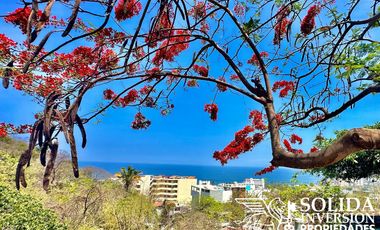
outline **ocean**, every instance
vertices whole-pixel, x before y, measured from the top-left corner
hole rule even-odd
[[[179,165],[157,164],[126,163],[116,163],[94,162],[79,162],[79,167],[96,167],[104,170],[112,174],[119,172],[121,168],[130,166],[142,172],[143,175],[164,175],[169,176],[173,175],[182,176],[194,176],[199,180],[208,180],[215,184],[233,182],[241,182],[248,178],[265,178],[268,183],[289,183],[294,175],[298,172],[299,174],[297,178],[299,183],[316,183],[321,180],[318,177],[305,173],[299,170],[284,168],[279,168],[270,173],[265,174],[261,176],[255,176],[255,173],[261,170],[263,168],[253,167],[243,167],[221,166],[211,166],[189,165]]]

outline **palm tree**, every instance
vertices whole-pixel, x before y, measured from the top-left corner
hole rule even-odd
[[[139,171],[130,166],[129,165],[127,170],[124,168],[125,167],[121,168],[120,176],[122,179],[124,186],[125,190],[128,191],[130,190],[131,186],[135,182],[139,179],[141,171]]]

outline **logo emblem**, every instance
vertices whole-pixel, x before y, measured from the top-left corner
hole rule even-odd
[[[263,198],[236,198],[235,201],[240,204],[244,206],[246,210],[246,216],[241,223],[244,229],[251,230],[260,230],[264,229],[273,230],[278,230],[282,229],[289,230],[295,230],[294,223],[295,218],[292,214],[296,209],[296,204],[289,202],[286,204],[278,198],[273,199],[267,203]]]

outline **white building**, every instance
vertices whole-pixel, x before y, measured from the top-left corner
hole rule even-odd
[[[198,185],[193,185],[191,188],[192,203],[198,203],[201,197],[205,197],[207,196],[211,197],[220,202],[227,202],[231,200],[232,198],[232,191],[230,190],[224,190],[223,187],[212,185],[210,181],[199,181]]]
[[[226,190],[230,190],[234,193],[234,197],[240,197],[245,194],[248,195],[260,197],[262,196],[262,193],[265,189],[265,181],[266,180],[262,179],[247,178],[244,182],[238,183],[239,182],[227,183],[222,183],[218,185]]]

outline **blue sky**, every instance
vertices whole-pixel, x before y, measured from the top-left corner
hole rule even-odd
[[[210,120],[208,114],[203,111],[204,104],[209,103],[215,93],[215,87],[207,83],[202,83],[200,88],[196,88],[185,90],[177,90],[172,100],[175,107],[172,113],[164,117],[156,110],[144,110],[144,114],[153,122],[148,130],[133,130],[129,127],[137,110],[128,108],[110,109],[96,121],[92,121],[86,125],[88,136],[88,144],[86,149],[79,149],[79,161],[126,162],[206,165],[221,165],[212,158],[213,151],[221,149],[231,141],[235,132],[248,124],[248,114],[252,109],[262,109],[249,99],[231,92],[219,94],[216,101],[219,107],[218,121],[214,122]],[[0,88],[0,122],[7,122],[17,124],[32,123],[34,113],[41,111],[41,106],[35,104],[32,98],[16,90]],[[338,118],[326,124],[325,136],[331,136],[334,130],[354,128],[377,122],[380,114],[380,102],[378,96],[370,96],[357,104],[354,109],[346,111]],[[228,166],[268,166],[271,159],[270,144],[266,140],[250,152],[241,155],[239,159],[230,162]],[[94,109],[98,103],[102,102],[102,89],[93,91],[85,97],[79,114],[82,115]],[[311,128],[306,130],[297,131],[304,139],[304,143],[301,147],[305,150],[310,149],[312,141],[317,133],[315,129]],[[1,33],[9,33],[17,30],[1,21],[0,28]],[[14,4],[1,4],[0,9],[1,14],[14,10]],[[210,61],[211,71],[216,71],[219,60],[215,58]],[[61,148],[65,150],[69,149],[61,137]],[[16,40],[24,39],[21,35]]]

